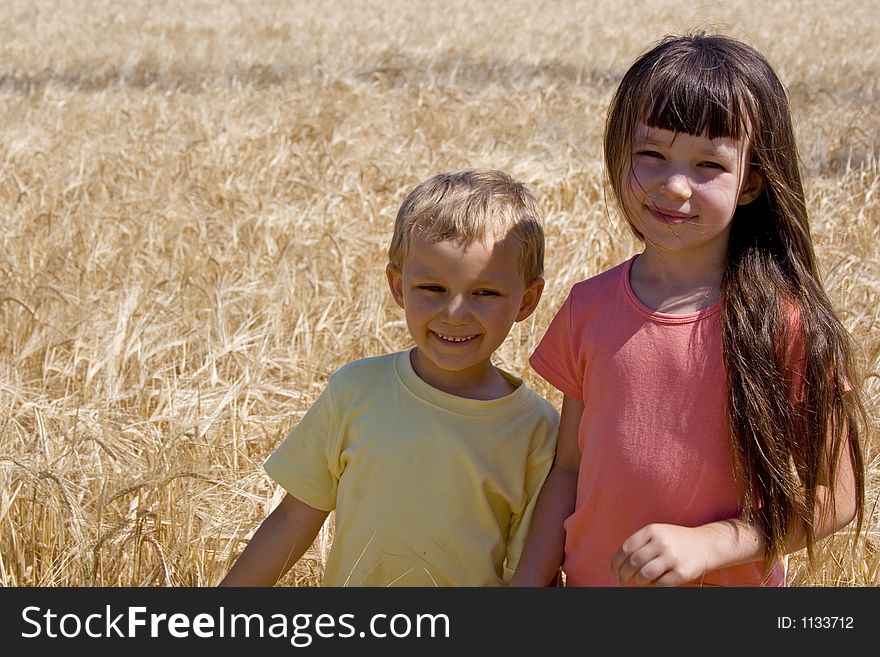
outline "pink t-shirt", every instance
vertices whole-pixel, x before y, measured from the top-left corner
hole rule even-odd
[[[720,302],[695,314],[673,315],[653,311],[639,302],[628,282],[633,259],[574,286],[529,361],[535,371],[564,393],[584,402],[585,410],[579,428],[578,440],[581,456],[575,510],[565,523],[566,536],[563,568],[569,586],[618,586],[610,566],[612,556],[627,537],[650,523],[662,523],[695,526],[740,516],[739,493],[734,477],[726,408],[728,391],[722,353]],[[784,566],[777,562],[767,576],[763,575],[761,561],[708,573],[694,585],[739,586],[784,585]]]

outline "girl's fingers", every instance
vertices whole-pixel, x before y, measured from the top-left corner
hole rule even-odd
[[[622,584],[631,584],[646,585],[664,574],[665,568],[660,555],[648,542],[640,545],[634,550],[630,551],[623,547],[617,551],[612,559],[612,571]]]

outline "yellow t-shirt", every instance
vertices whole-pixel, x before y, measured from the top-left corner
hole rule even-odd
[[[559,418],[555,408],[518,379],[502,372],[517,388],[506,397],[488,401],[465,399],[437,390],[419,378],[411,367],[409,351],[351,362],[332,376],[324,392],[264,465],[267,473],[292,495],[314,508],[335,512],[335,536],[324,572],[324,586],[498,586],[510,577],[518,561],[538,492],[552,464]]]

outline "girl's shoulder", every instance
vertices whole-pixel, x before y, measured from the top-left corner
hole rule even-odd
[[[623,292],[635,256],[629,259],[586,279],[579,281],[571,287],[571,297],[592,297]]]

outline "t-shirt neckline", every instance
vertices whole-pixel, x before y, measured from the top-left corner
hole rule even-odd
[[[628,300],[637,311],[651,320],[662,323],[675,324],[692,323],[716,314],[721,310],[721,299],[716,300],[712,305],[695,312],[680,314],[665,313],[653,310],[640,301],[632,288],[630,279],[632,267],[639,254],[635,254],[626,262],[622,272],[624,287]]]
[[[395,367],[399,379],[411,393],[429,403],[453,412],[469,415],[491,415],[503,412],[521,403],[532,392],[520,378],[514,376],[499,368],[499,372],[517,386],[510,394],[495,399],[487,400],[472,399],[456,396],[433,387],[418,376],[412,366],[410,358],[413,348],[396,353]]]

